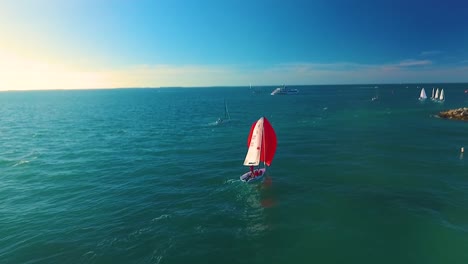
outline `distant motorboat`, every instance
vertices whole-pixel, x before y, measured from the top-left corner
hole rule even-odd
[[[298,89],[289,88],[283,85],[283,87],[279,87],[272,91],[271,94],[272,95],[294,95],[299,93]]]

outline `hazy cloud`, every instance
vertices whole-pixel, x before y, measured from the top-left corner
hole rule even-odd
[[[431,50],[429,51],[422,51],[420,54],[420,56],[426,57],[427,56],[433,56],[438,55],[444,52],[440,51],[441,50]]]
[[[135,67],[126,71],[109,72],[107,76],[118,76],[113,86],[117,87],[152,86],[214,86],[219,85],[246,86],[250,83],[254,85],[307,84],[343,84],[376,83],[425,82],[440,82],[463,81],[468,80],[466,74],[468,67],[450,67],[428,68],[416,66],[432,65],[431,61],[406,60],[396,64],[362,64],[346,62],[322,64],[318,63],[296,63],[280,64],[257,68],[234,65],[205,66],[197,65],[178,66],[162,65]],[[135,83],[139,85],[130,85]]]
[[[404,60],[399,63],[398,66],[405,67],[419,66],[430,65],[432,64],[432,61],[428,60]]]
[[[19,61],[18,67],[11,63],[0,64],[3,69],[0,73],[0,90],[37,89],[77,89],[139,87],[176,87],[233,86],[248,86],[250,82],[254,86],[269,85],[334,84],[391,83],[414,82],[463,82],[468,81],[468,65],[464,64],[445,66],[419,67],[433,64],[430,60],[405,60],[398,63],[378,64],[363,64],[348,62],[326,63],[327,64],[305,62],[280,64],[266,66],[240,65],[140,65],[115,69],[99,70],[88,69],[85,71],[53,65],[43,65],[36,63]]]

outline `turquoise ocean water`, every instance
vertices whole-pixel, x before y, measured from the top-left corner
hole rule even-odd
[[[420,89],[415,85],[299,86],[300,94],[295,96],[269,96],[274,87],[256,88],[256,94],[244,87],[216,88],[4,92],[0,93],[0,263],[367,263],[468,263],[468,122],[438,119],[433,116],[442,110],[468,106],[468,84],[421,85],[429,95],[433,87],[445,88],[446,101],[442,104],[417,101]],[[265,115],[276,130],[278,141],[277,153],[263,185],[248,185],[239,181],[239,176],[248,170],[242,164],[247,150],[246,141],[251,123]],[[224,114],[224,99],[226,99],[232,120],[227,125],[214,126],[216,119]],[[463,145],[467,150],[464,157],[459,150]],[[377,93],[380,100],[370,101]]]

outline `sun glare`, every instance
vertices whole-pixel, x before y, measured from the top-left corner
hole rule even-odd
[[[98,72],[82,71],[71,69],[61,65],[52,63],[34,60],[13,54],[9,54],[4,52],[0,52],[1,59],[0,62],[0,90],[38,90],[61,89],[83,89],[100,88],[105,87],[109,83],[105,75]]]

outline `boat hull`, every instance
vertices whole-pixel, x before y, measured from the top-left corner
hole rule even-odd
[[[230,119],[223,119],[219,118],[215,123],[215,125],[221,125],[226,124],[230,122]]]
[[[251,172],[247,172],[241,176],[240,175],[240,180],[247,183],[257,183],[262,181],[264,177],[266,170],[266,168],[263,168],[259,169],[254,170],[262,173],[261,174],[257,176],[253,177],[255,178],[250,178]]]

